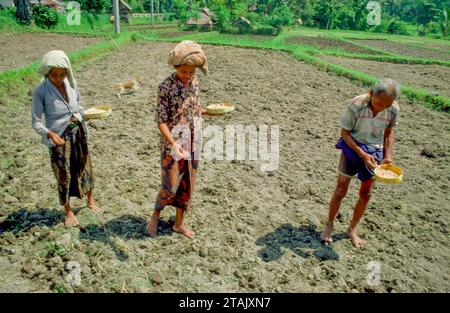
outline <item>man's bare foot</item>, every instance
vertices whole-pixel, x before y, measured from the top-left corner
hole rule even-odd
[[[351,240],[353,245],[357,248],[362,248],[365,246],[366,242],[366,241],[360,238],[357,234],[355,229],[348,228],[350,229],[347,230],[347,234]]]
[[[152,236],[156,236],[157,232],[157,227],[159,220],[159,218],[155,216],[153,216],[152,215],[151,220],[148,224],[146,230],[148,235],[154,237]]]
[[[65,217],[64,225],[67,227],[74,226],[79,226],[79,224],[77,220],[73,211],[68,211],[70,212],[66,212]]]
[[[180,233],[189,238],[193,238],[195,234],[193,231],[191,231],[184,223],[179,226],[174,225],[173,227],[173,231],[176,232]]]
[[[332,235],[333,229],[333,223],[331,222],[327,222],[323,231],[321,235],[321,240],[329,244],[333,243]]]

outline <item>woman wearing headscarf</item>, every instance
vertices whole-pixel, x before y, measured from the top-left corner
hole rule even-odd
[[[88,132],[83,116],[84,110],[80,103],[80,96],[68,56],[61,50],[53,50],[44,55],[38,72],[44,77],[42,83],[34,90],[32,98],[32,127],[42,138],[41,142],[49,147],[51,166],[57,181],[60,204],[65,208],[65,226],[78,226],[78,222],[70,205],[70,197],[74,196],[82,199],[86,194],[88,206],[94,213],[98,212],[92,191],[94,187],[94,179],[87,141]],[[45,124],[42,119],[43,114],[45,118]]]
[[[199,100],[199,83],[195,74],[197,67],[206,75],[208,70],[207,59],[200,45],[191,41],[182,41],[169,53],[168,64],[174,67],[175,72],[163,81],[159,86],[157,100],[155,119],[161,134],[161,139],[160,143],[161,153],[162,186],[157,196],[153,214],[151,219],[147,226],[148,235],[156,235],[160,213],[167,204],[176,207],[176,216],[173,231],[178,232],[189,238],[194,237],[194,232],[188,228],[184,222],[185,213],[190,207],[190,201],[195,183],[199,159],[198,150],[201,146],[201,116],[208,113],[201,108]]]

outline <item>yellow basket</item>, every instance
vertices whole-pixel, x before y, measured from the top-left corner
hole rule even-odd
[[[225,114],[231,112],[235,109],[235,105],[230,103],[221,103],[219,104],[211,104],[207,106],[207,109],[208,113],[216,115]]]
[[[111,114],[112,110],[111,106],[107,105],[99,105],[101,106],[96,106],[92,108],[88,109],[84,112],[84,116],[88,119],[96,119],[105,118]],[[91,112],[94,110],[103,111],[101,112]]]
[[[379,182],[387,184],[394,184],[401,183],[403,178],[403,170],[399,167],[394,165],[388,164],[384,164],[377,166],[374,171],[375,175],[375,179]],[[398,175],[394,178],[389,178],[385,177],[380,174],[381,170],[388,170],[393,172]]]

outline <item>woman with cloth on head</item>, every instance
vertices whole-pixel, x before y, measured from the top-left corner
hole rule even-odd
[[[174,67],[176,72],[172,74],[159,85],[157,100],[155,119],[161,134],[161,140],[160,144],[161,152],[162,187],[158,194],[151,219],[147,226],[147,233],[152,236],[156,235],[160,213],[167,204],[176,207],[176,216],[173,231],[178,232],[189,238],[194,237],[194,232],[188,228],[184,222],[185,214],[190,207],[190,201],[195,183],[199,161],[198,150],[201,146],[201,115],[208,115],[206,110],[201,109],[199,98],[199,83],[195,74],[197,67],[206,75],[208,70],[207,59],[200,45],[191,41],[182,41],[169,53],[168,64]]]
[[[51,166],[57,180],[60,204],[65,208],[65,226],[79,226],[78,222],[70,205],[70,197],[74,196],[82,199],[86,194],[88,207],[95,213],[99,212],[93,196],[94,180],[90,156],[88,149],[87,140],[88,133],[85,121],[83,117],[84,110],[80,103],[80,96],[68,56],[61,50],[53,50],[44,55],[38,72],[44,77],[43,82],[34,90],[32,98],[32,127],[42,138],[41,142],[49,147]],[[42,114],[45,118],[45,125],[42,119]]]

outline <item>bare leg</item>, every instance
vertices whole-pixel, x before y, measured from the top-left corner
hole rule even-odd
[[[88,202],[88,206],[94,214],[95,213],[100,213],[101,211],[97,206],[92,192],[88,192],[90,193],[87,193]]]
[[[356,228],[365,210],[370,199],[374,183],[374,180],[367,180],[369,181],[362,182],[359,193],[359,198],[357,203],[355,207],[353,217],[350,225],[347,231],[347,235],[349,236],[351,240],[353,245],[358,248],[363,248],[366,242],[360,238],[357,234]]]
[[[156,210],[154,210],[150,221],[147,226],[147,234],[151,236],[155,236],[157,233],[157,227],[159,219],[160,213],[160,211]]]
[[[69,201],[64,205],[65,213],[65,219],[64,224],[66,227],[75,226],[79,226],[79,224],[72,210],[70,205],[70,201]]]
[[[340,174],[337,181],[337,185],[332,197],[329,208],[328,220],[323,231],[321,235],[321,239],[327,243],[332,243],[333,241],[331,236],[332,234],[334,223],[335,218],[339,210],[342,201],[345,197],[351,180],[351,178]]]
[[[185,213],[184,209],[176,208],[176,216],[175,223],[173,227],[173,231],[176,232],[180,233],[189,238],[190,238],[194,237],[195,233],[188,228],[184,222],[184,217]]]

